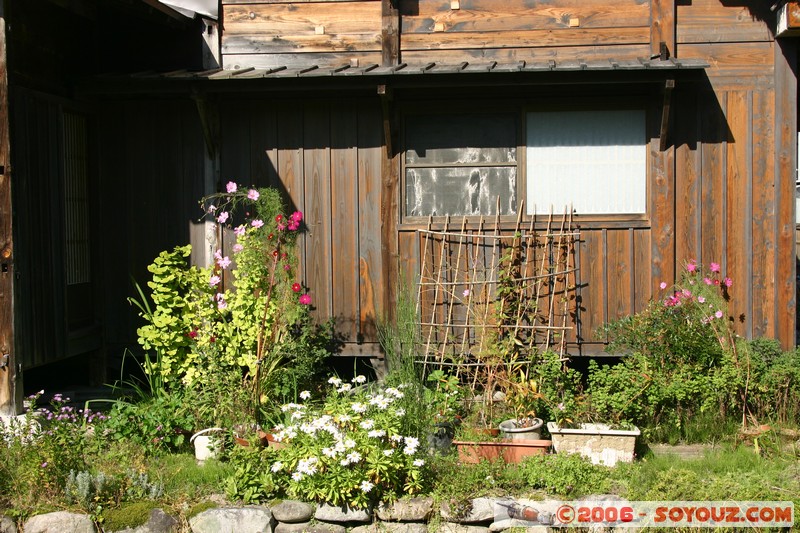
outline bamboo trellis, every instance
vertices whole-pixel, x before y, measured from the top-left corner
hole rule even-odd
[[[576,267],[574,249],[580,234],[573,226],[570,208],[557,218],[550,212],[545,225],[535,226],[534,217],[523,226],[520,206],[518,218],[513,226],[504,228],[498,215],[491,224],[482,217],[474,229],[469,229],[466,216],[457,227],[447,218],[442,229],[433,230],[431,219],[427,229],[417,231],[421,249],[417,301],[421,344],[418,361],[429,370],[445,367],[473,386],[491,387],[493,369],[511,365],[524,371],[541,350],[552,350],[564,357],[570,325],[569,314],[575,312]]]

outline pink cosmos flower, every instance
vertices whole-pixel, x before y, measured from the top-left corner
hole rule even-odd
[[[297,230],[299,226],[296,222],[292,220],[288,223],[287,228],[291,231],[295,231]]]
[[[276,225],[278,231],[282,231],[287,228],[286,227],[284,224],[280,223],[278,223],[277,226]]]
[[[218,260],[222,259],[222,251],[219,249],[217,249],[214,254],[214,258],[218,261]]]
[[[217,306],[219,310],[222,310],[227,308],[227,302],[221,297],[222,298],[218,298],[218,301]]]
[[[699,296],[697,299],[700,304],[705,303],[705,298],[703,296]]]
[[[262,220],[258,219],[251,221],[251,226],[255,228],[261,228],[264,224],[264,222]]]
[[[284,264],[283,269],[288,272],[289,271],[291,270],[291,266],[288,264]]]
[[[723,284],[727,287],[731,287],[732,285],[732,279],[727,277],[725,279],[724,277]]]
[[[222,224],[223,224],[228,220],[229,214],[227,211],[222,211],[217,217],[217,221]]]
[[[311,297],[308,293],[301,295],[299,298],[299,303],[305,305],[310,305],[311,303]]]
[[[236,243],[233,247],[233,251],[234,253],[238,253],[242,251],[243,249],[243,245]]]
[[[217,286],[221,281],[221,280],[220,276],[216,275],[212,275],[209,280],[209,284],[212,288],[213,287]]]
[[[297,223],[301,222],[303,219],[303,213],[299,211],[295,211],[290,217],[291,219]]]
[[[463,292],[463,297],[467,298],[470,294],[470,290],[469,289],[465,289]]]
[[[682,295],[687,298],[691,297],[692,294],[690,290],[686,289],[683,289],[682,291]]]
[[[687,271],[691,273],[693,273],[696,271],[697,267],[697,265],[695,261],[693,260],[687,264],[686,267]]]
[[[721,310],[717,310],[714,315],[716,318],[721,319],[723,316],[723,314]]]
[[[231,265],[232,261],[230,260],[228,256],[227,256],[220,258],[217,262],[218,266],[223,269],[227,269]]]
[[[235,193],[238,189],[238,187],[236,183],[232,181],[231,181],[226,184],[226,191],[229,193]]]
[[[241,236],[245,234],[246,229],[244,225],[238,225],[234,230],[235,235],[237,236]]]
[[[256,201],[260,196],[260,195],[258,191],[254,189],[250,189],[248,192],[247,196],[249,200]]]
[[[659,286],[662,290],[666,289],[667,285],[667,283],[662,281]]]
[[[703,280],[706,285],[712,285],[713,283],[713,282],[710,278],[706,277],[705,276],[704,280]]]
[[[712,262],[709,267],[712,273],[713,272],[719,273],[720,271],[720,265],[717,263]]]

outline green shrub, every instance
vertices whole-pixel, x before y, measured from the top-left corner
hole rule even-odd
[[[583,457],[577,454],[553,454],[547,455],[533,456],[525,459],[519,466],[520,475],[527,483],[530,488],[545,490],[549,494],[576,497],[592,494],[604,494],[610,490],[609,468],[593,464]]]

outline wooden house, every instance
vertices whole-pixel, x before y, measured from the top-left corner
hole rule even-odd
[[[160,250],[189,241],[197,244],[199,262],[209,255],[204,224],[197,222],[196,199],[229,181],[281,188],[294,207],[303,211],[309,228],[302,242],[304,273],[320,319],[332,317],[345,342],[342,355],[378,357],[376,321],[393,313],[400,278],[417,279],[431,254],[445,252],[425,236],[445,230],[474,239],[488,231],[503,236],[546,230],[567,205],[577,236],[571,254],[570,306],[565,314],[565,350],[576,356],[602,354],[606,341],[598,326],[643,308],[664,282],[672,283],[688,261],[717,262],[732,280],[730,312],[740,336],[778,338],[784,347],[794,346],[796,322],[795,183],[797,176],[797,2],[728,0],[221,0],[217,22],[186,22],[153,38],[134,39],[136,23],[126,22],[130,34],[116,35],[108,18],[84,16],[75,5],[98,9],[96,1],[28,0],[44,11],[66,10],[77,33],[109,37],[103,59],[54,90],[29,87],[43,73],[32,63],[20,64],[0,102],[11,114],[11,130],[0,136],[0,157],[6,169],[0,189],[3,237],[1,350],[26,365],[72,355],[77,320],[95,335],[81,350],[102,359],[132,343],[136,317],[126,302],[130,275],[143,279],[145,267]],[[13,47],[14,5],[39,39],[34,10],[6,1],[7,72],[15,72]],[[87,194],[80,200],[70,194],[71,168],[86,164]],[[174,51],[178,34],[191,50],[167,61],[161,51]],[[82,296],[73,296],[88,264],[92,275]],[[83,238],[72,235],[80,216],[88,220]],[[162,13],[141,23],[166,28]],[[75,149],[74,134],[87,143]],[[78,214],[69,202],[86,206]]]

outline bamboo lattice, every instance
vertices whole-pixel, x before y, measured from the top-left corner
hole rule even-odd
[[[514,228],[503,228],[497,215],[491,224],[482,217],[476,228],[470,230],[465,216],[456,228],[448,217],[441,230],[432,230],[430,220],[427,229],[417,231],[422,249],[417,299],[421,346],[418,362],[426,366],[426,371],[444,367],[475,388],[492,388],[492,382],[504,367],[506,372],[525,370],[540,350],[552,350],[564,357],[570,326],[569,314],[576,312],[576,272],[574,248],[580,234],[572,225],[571,209],[558,218],[549,213],[545,227],[536,228],[533,218],[523,227],[521,206]]]

